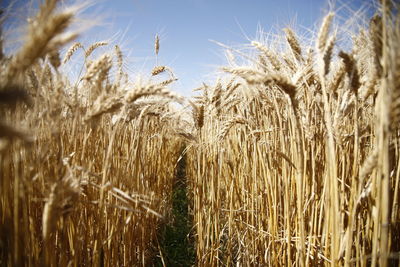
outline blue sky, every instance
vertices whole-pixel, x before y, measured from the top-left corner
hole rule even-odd
[[[99,23],[81,37],[82,42],[87,45],[97,41],[110,40],[112,45],[119,44],[126,58],[125,69],[131,73],[147,73],[156,63],[154,52],[154,38],[157,33],[160,37],[160,52],[157,60],[159,64],[167,65],[173,69],[179,81],[173,87],[177,92],[187,96],[192,94],[191,90],[201,85],[202,81],[212,81],[215,70],[226,62],[223,49],[211,40],[217,41],[230,46],[238,47],[248,44],[249,40],[257,38],[257,31],[260,27],[266,32],[281,33],[282,28],[291,26],[297,31],[304,35],[310,34],[308,30],[315,30],[325,13],[330,10],[331,4],[324,0],[172,0],[99,0],[94,2],[80,15],[85,19]],[[335,7],[342,6],[344,2],[353,9],[358,9],[370,0],[353,0],[349,1],[336,1]],[[342,16],[346,16],[350,14],[347,7],[339,9]],[[28,2],[17,0],[15,6],[19,6]],[[6,5],[8,1],[3,1],[2,6]]]

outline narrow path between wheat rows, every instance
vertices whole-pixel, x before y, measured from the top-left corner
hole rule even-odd
[[[192,231],[192,218],[188,211],[188,207],[189,203],[187,195],[186,172],[185,168],[186,166],[186,157],[183,157],[178,163],[175,183],[174,184],[172,200],[172,208],[171,221],[164,226],[160,234],[160,244],[162,256],[157,258],[156,262],[156,266],[182,266],[193,266],[195,262],[195,249],[191,229]]]

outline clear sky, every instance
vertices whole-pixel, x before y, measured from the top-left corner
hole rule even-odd
[[[148,72],[156,63],[154,52],[154,38],[157,33],[160,37],[160,50],[158,60],[159,64],[170,66],[179,80],[173,88],[178,92],[187,96],[192,95],[191,90],[201,85],[202,81],[208,81],[213,79],[212,75],[217,67],[226,63],[223,49],[211,40],[217,41],[227,45],[236,47],[247,44],[257,37],[257,31],[260,27],[266,32],[283,33],[279,30],[290,25],[297,31],[307,35],[308,30],[315,30],[325,13],[330,10],[331,5],[325,0],[174,0],[99,0],[93,2],[85,11],[82,16],[90,21],[94,20],[100,24],[94,27],[86,34],[81,39],[84,44],[89,45],[95,41],[110,40],[112,45],[119,44],[126,58],[125,68],[130,72],[137,73]],[[352,9],[357,9],[373,0],[351,0],[349,1],[329,1],[334,3],[336,8],[345,5],[350,5]],[[18,6],[29,1],[16,0]],[[346,12],[347,8],[342,8],[341,12]],[[6,5],[8,1],[3,1],[2,6]]]

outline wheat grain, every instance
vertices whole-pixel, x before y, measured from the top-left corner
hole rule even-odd
[[[281,67],[281,64],[277,56],[265,46],[258,42],[252,40],[251,45],[254,46],[263,53],[264,56],[269,60],[273,67],[276,71],[280,71]]]
[[[64,64],[70,60],[72,56],[79,48],[83,49],[83,45],[79,42],[77,42],[71,46],[67,51],[63,60],[63,64]]]
[[[302,54],[302,52],[300,44],[294,32],[289,28],[285,28],[284,31],[286,34],[286,39],[295,57],[299,62],[303,61]]]
[[[94,51],[95,50],[100,47],[103,46],[107,46],[108,44],[108,42],[102,41],[94,43],[86,50],[85,51],[85,58],[88,58]]]
[[[354,60],[353,56],[342,51],[340,51],[339,55],[343,60],[343,61],[347,75],[349,76],[351,89],[356,95],[358,94],[358,90],[360,86],[359,76],[357,67]]]
[[[329,73],[332,56],[334,45],[335,45],[336,37],[335,35],[331,35],[328,40],[322,57],[324,64],[324,75],[326,75]]]
[[[319,31],[317,39],[317,49],[321,52],[323,52],[325,49],[331,25],[334,15],[334,13],[330,12],[332,13],[327,14],[324,18]]]
[[[116,84],[120,86],[121,80],[124,74],[123,69],[123,55],[121,50],[119,46],[117,45],[115,45],[114,48],[117,59],[118,75],[116,78]]]
[[[78,181],[70,175],[67,175],[52,185],[49,196],[44,207],[43,216],[43,235],[45,242],[49,239],[51,234],[56,230],[57,221],[59,220],[60,216],[65,215],[69,211],[70,207],[74,205],[78,198],[80,193],[80,186]]]
[[[37,28],[31,29],[23,46],[17,54],[13,56],[7,67],[5,80],[9,83],[16,75],[22,73],[38,59],[44,57],[46,53],[56,50],[67,42],[71,40],[71,38],[63,39],[54,39],[67,28],[71,23],[73,16],[73,12],[65,12],[60,14],[52,15],[44,21],[38,22]],[[73,34],[72,38],[77,37]]]
[[[59,51],[53,51],[48,54],[49,61],[52,66],[56,69],[58,69],[59,66],[60,68],[61,62],[60,56],[58,52]]]
[[[159,37],[157,34],[155,37],[155,52],[156,56],[158,56],[160,45]]]

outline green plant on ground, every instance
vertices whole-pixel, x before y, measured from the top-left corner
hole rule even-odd
[[[163,259],[159,258],[157,265],[162,267],[165,263],[166,266],[193,266],[195,263],[195,249],[192,234],[192,219],[188,209],[189,203],[187,195],[186,176],[185,168],[186,166],[186,161],[185,157],[182,157],[177,166],[176,178],[173,189],[172,200],[172,210],[171,219],[165,225],[160,234],[160,243]]]

